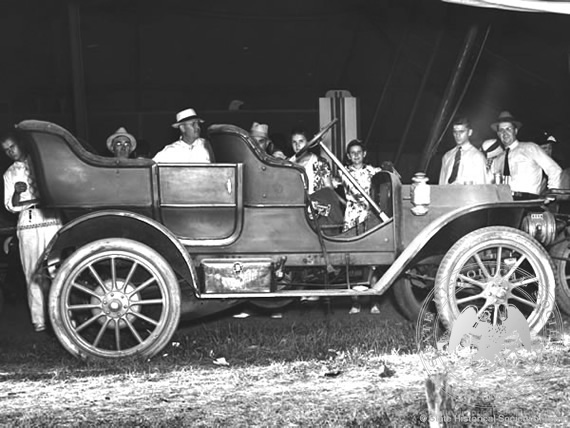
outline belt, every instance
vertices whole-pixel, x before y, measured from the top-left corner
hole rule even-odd
[[[61,224],[58,220],[50,220],[45,222],[27,225],[19,226],[17,226],[17,230],[22,230],[38,228],[52,226],[56,226]]]

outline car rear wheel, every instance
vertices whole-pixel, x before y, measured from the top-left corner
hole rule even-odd
[[[556,291],[556,301],[560,308],[565,314],[570,315],[570,283],[569,285],[570,277],[570,240],[566,239],[550,248],[549,252],[553,260],[554,265],[556,269],[556,273],[558,281]]]
[[[454,244],[445,256],[436,275],[435,288],[435,301],[438,312],[446,327],[450,328],[463,310],[469,306],[476,306],[479,316],[487,311],[495,320],[500,314],[501,308],[508,308],[508,305],[515,305],[527,320],[531,333],[537,334],[547,322],[554,308],[556,280],[552,263],[545,249],[535,240],[521,231],[509,227],[493,226],[476,230],[466,235]]]
[[[150,247],[129,239],[114,238],[95,241],[82,247],[63,262],[50,289],[49,300],[49,314],[54,332],[64,347],[75,356],[84,359],[112,359],[134,357],[151,357],[161,350],[169,341],[177,328],[180,316],[180,290],[174,273],[164,258]]]

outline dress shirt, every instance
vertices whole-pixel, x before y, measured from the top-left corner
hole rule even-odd
[[[511,177],[510,186],[512,191],[529,193],[539,195],[541,192],[541,184],[543,176],[543,170],[548,178],[548,189],[555,189],[560,188],[562,168],[535,143],[514,141],[509,147],[509,164]],[[495,173],[502,173],[504,165],[505,152],[497,158],[497,162],[493,165]]]
[[[466,143],[461,146],[461,163],[460,161],[457,177],[453,184],[485,184],[490,183],[486,168],[486,160],[485,155],[470,143]],[[442,159],[442,164],[439,181],[439,184],[447,184],[452,171],[456,153],[460,148],[457,146],[445,153]]]
[[[202,138],[197,138],[191,145],[181,139],[173,143],[166,146],[154,156],[153,160],[158,163],[211,163],[210,154],[206,145],[206,141]]]

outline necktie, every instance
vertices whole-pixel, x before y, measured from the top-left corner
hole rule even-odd
[[[509,154],[510,149],[508,148],[507,147],[505,154],[504,166],[503,171],[503,176],[510,176],[509,156]]]
[[[448,180],[448,184],[450,184],[456,181],[458,173],[459,166],[461,159],[461,147],[459,147],[456,152],[452,169],[451,174]]]

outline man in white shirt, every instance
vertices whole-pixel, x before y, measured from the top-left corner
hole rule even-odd
[[[181,134],[180,139],[166,146],[154,156],[153,160],[158,163],[209,163],[213,161],[213,156],[210,144],[207,140],[200,138],[200,123],[204,122],[197,114],[194,109],[190,108],[178,112],[176,116],[176,122],[171,126],[179,129]]]
[[[494,172],[510,178],[506,179],[515,195],[521,198],[536,197],[541,193],[541,184],[544,172],[548,179],[548,189],[559,189],[562,170],[559,165],[536,144],[531,142],[518,142],[517,135],[522,123],[518,121],[507,111],[502,111],[497,120],[491,127],[497,134],[505,148],[505,152],[500,155],[500,161],[494,165]]]
[[[473,131],[468,119],[463,117],[459,117],[453,121],[453,134],[456,144],[454,148],[443,155],[439,184],[486,184],[489,182],[486,168],[486,160],[485,155],[469,142]]]

